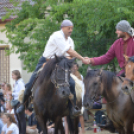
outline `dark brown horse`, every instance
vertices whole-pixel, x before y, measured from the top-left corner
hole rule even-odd
[[[46,63],[46,64],[41,72],[40,71],[39,77],[36,82],[33,88],[33,100],[35,112],[38,120],[43,130],[44,134],[47,134],[47,128],[46,123],[48,120],[52,120],[55,124],[55,134],[58,134],[59,132],[62,134],[66,133],[64,131],[64,129],[62,123],[62,117],[69,115],[68,103],[68,99],[70,92],[69,84],[70,74],[70,69],[74,59],[72,59],[70,60],[64,57],[57,57],[53,59],[52,59]],[[70,133],[73,134],[78,134],[78,118],[75,119],[75,123],[73,125],[71,118],[70,119],[70,123],[68,124],[72,123],[70,130]]]
[[[132,134],[133,132],[134,111],[134,106],[130,96],[124,93],[122,89],[121,90],[122,82],[123,78],[122,78],[115,76],[115,74],[109,71],[95,70],[89,70],[86,76],[84,81],[85,85],[84,105],[87,108],[92,108],[93,104],[96,100],[96,97],[100,95],[101,95],[106,99],[107,103],[106,108],[109,119],[113,122],[114,126],[120,134]]]

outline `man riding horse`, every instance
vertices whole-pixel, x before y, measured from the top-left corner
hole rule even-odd
[[[73,23],[69,20],[63,20],[62,24],[61,25],[61,30],[54,32],[50,37],[47,43],[43,54],[41,58],[40,58],[35,70],[32,75],[29,81],[25,86],[26,88],[24,93],[23,102],[19,108],[18,108],[17,112],[19,113],[23,111],[25,107],[25,106],[24,106],[31,94],[32,85],[36,79],[38,70],[42,67],[43,64],[52,58],[54,58],[55,53],[58,56],[64,56],[68,58],[72,58],[75,57],[81,60],[84,64],[88,64],[88,58],[84,58],[74,50],[74,43],[71,37],[70,36],[73,30]],[[71,92],[74,96],[73,102],[76,106],[76,97],[75,88],[75,84],[74,80],[70,77],[70,83],[69,81],[70,86],[70,90]],[[69,104],[70,112],[71,116],[75,116],[80,114],[80,110],[78,109],[70,103]],[[26,104],[26,107],[27,107],[28,104]]]
[[[116,28],[116,33],[118,38],[120,38],[115,41],[107,52],[107,53],[99,57],[89,58],[89,64],[94,65],[101,65],[106,64],[108,63],[116,57],[118,61],[119,65],[122,70],[117,74],[117,76],[121,76],[125,77],[125,68],[126,62],[124,56],[125,55],[127,55],[129,57],[134,56],[134,40],[133,38],[134,34],[134,30],[131,26],[129,22],[125,20],[121,20],[121,21],[117,23]],[[104,127],[104,128],[109,129],[110,129],[110,124],[109,124]]]
[[[99,65],[106,64],[108,63],[116,57],[118,61],[120,67],[122,70],[116,75],[121,76],[119,75],[123,76],[125,72],[124,69],[126,64],[125,60],[124,55],[126,55],[130,57],[134,55],[134,40],[133,38],[134,34],[134,30],[131,26],[128,21],[124,20],[121,20],[121,21],[117,23],[116,27],[116,31],[117,37],[120,39],[118,39],[114,42],[110,48],[107,53],[99,57],[89,58],[89,64],[95,65]]]

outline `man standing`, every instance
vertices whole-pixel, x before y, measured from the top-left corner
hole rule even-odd
[[[131,26],[128,21],[124,20],[121,20],[121,21],[117,23],[116,28],[116,32],[118,38],[120,38],[116,40],[110,48],[107,53],[102,56],[98,57],[91,58],[89,59],[89,63],[93,65],[100,65],[109,63],[110,61],[116,57],[118,61],[119,65],[122,70],[116,75],[120,76],[118,75],[124,75],[124,69],[126,64],[124,56],[123,56],[124,54],[130,57],[133,56],[134,56],[134,42],[133,38],[134,34],[134,30]]]
[[[25,85],[26,88],[24,94],[23,103],[18,109],[18,113],[24,110],[24,104],[27,100],[31,94],[31,91],[32,85],[35,80],[37,75],[37,71],[40,69],[44,62],[45,62],[51,58],[54,58],[55,53],[58,56],[64,56],[70,58],[71,58],[75,57],[81,60],[84,64],[88,64],[88,62],[89,62],[87,58],[84,58],[74,50],[74,43],[71,37],[70,36],[73,30],[73,23],[69,20],[63,20],[62,25],[61,23],[61,28],[60,30],[53,33],[50,37],[47,43],[43,54],[41,58],[40,58],[35,70],[32,75],[29,82]],[[74,80],[70,77],[70,83],[69,81],[70,86],[70,90],[71,92],[74,96],[74,100],[73,101],[75,105],[76,103],[76,97],[75,88],[75,84]],[[69,108],[70,106],[71,115],[73,115],[74,116],[79,114],[80,112],[80,110],[78,110],[74,107],[73,107],[71,103],[70,104]]]

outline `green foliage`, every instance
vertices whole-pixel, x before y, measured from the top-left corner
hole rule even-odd
[[[134,27],[133,15],[134,17],[134,12],[133,10],[134,4],[133,0],[123,0],[125,1],[117,0],[80,0],[66,1],[61,3],[57,3],[57,1],[51,0],[45,0],[47,1],[42,0],[38,1],[39,0],[34,0],[34,5],[32,5],[27,1],[22,4],[22,8],[19,12],[17,11],[11,11],[11,13],[16,13],[18,17],[9,23],[7,23],[6,28],[7,32],[6,33],[10,43],[14,45],[9,52],[21,53],[20,59],[24,60],[25,68],[29,71],[33,71],[36,65],[38,60],[42,53],[49,37],[53,32],[59,30],[60,25],[63,19],[67,18],[71,20],[74,24],[74,32],[72,33],[72,37],[74,40],[77,52],[78,52],[83,56],[94,57],[102,55],[108,50],[112,43],[116,40],[115,27],[118,21],[122,19],[127,19]],[[86,69],[88,65],[84,65],[81,69],[81,73],[85,74]],[[107,69],[108,65],[110,65],[113,71],[114,66],[112,62],[107,65],[103,66]],[[117,61],[115,61],[115,66],[118,67]],[[7,15],[4,19],[8,17]],[[49,16],[46,15],[49,14]]]

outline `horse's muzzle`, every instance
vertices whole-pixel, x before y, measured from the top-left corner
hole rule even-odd
[[[87,101],[89,100],[84,100],[83,102],[83,106],[87,109],[92,109],[93,106],[93,102]]]
[[[69,97],[70,93],[70,89],[67,87],[62,88],[64,87],[60,88],[57,90],[57,94],[62,98],[66,98]]]

